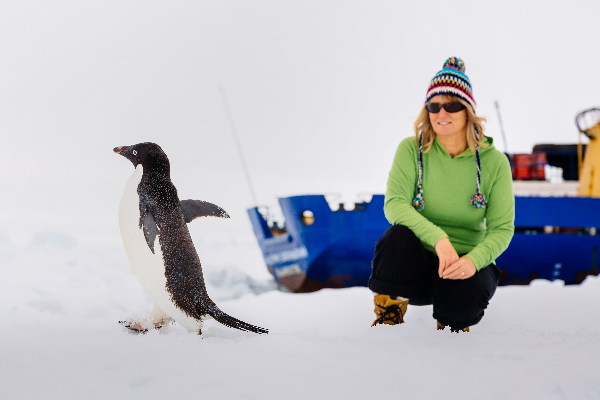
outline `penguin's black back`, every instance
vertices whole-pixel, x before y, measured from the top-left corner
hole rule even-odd
[[[167,175],[143,171],[144,175],[138,188],[141,203],[147,202],[149,209],[156,223],[159,233],[158,237],[165,267],[165,274],[167,281],[167,289],[176,305],[192,317],[199,318],[208,312],[197,306],[213,302],[207,294],[200,261],[182,212],[176,188]]]

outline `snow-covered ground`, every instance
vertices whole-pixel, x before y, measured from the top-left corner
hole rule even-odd
[[[116,321],[149,310],[150,302],[130,268],[120,243],[80,240],[62,231],[32,232],[30,240],[13,239],[4,230],[0,236],[0,316],[0,399],[151,399],[172,398],[244,399],[360,399],[385,397],[419,399],[600,399],[597,369],[600,358],[600,278],[590,276],[582,285],[566,287],[559,282],[537,281],[526,287],[501,287],[492,301],[485,318],[466,335],[436,330],[430,307],[410,307],[405,325],[369,327],[373,317],[370,292],[365,288],[326,290],[309,294],[293,294],[276,291],[265,272],[252,234],[207,220],[192,223],[194,239],[205,268],[209,291],[223,310],[239,318],[270,329],[269,335],[257,335],[229,329],[211,320],[206,322],[203,336],[192,335],[176,324],[141,336],[127,332]]]

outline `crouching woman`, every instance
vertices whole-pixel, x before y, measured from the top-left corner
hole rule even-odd
[[[500,273],[493,261],[508,247],[514,231],[514,201],[510,166],[506,156],[494,148],[492,138],[484,135],[483,118],[478,117],[469,78],[465,74],[464,64],[460,58],[450,58],[432,80],[428,89],[424,106],[414,125],[416,135],[403,140],[398,147],[388,179],[384,207],[385,216],[392,225],[382,236],[376,246],[369,286],[375,294],[374,302],[376,318],[373,324],[398,324],[403,322],[408,305],[433,305],[433,315],[439,330],[449,326],[451,330],[467,332],[482,319],[485,310],[497,287]]]

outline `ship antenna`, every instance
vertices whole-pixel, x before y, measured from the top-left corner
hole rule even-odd
[[[494,102],[497,113],[499,123],[501,132],[503,139],[506,154],[507,152],[508,154],[508,148],[507,141],[502,121],[500,110],[500,106],[498,101]]]
[[[238,135],[236,127],[231,110],[229,104],[227,96],[223,87],[219,85],[219,91],[221,95],[223,104],[226,114],[227,118],[229,121],[232,134],[235,142],[245,175],[248,186],[250,190],[254,206],[258,204],[248,167],[247,166]]]

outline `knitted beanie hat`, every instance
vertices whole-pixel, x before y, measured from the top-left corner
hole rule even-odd
[[[426,94],[426,103],[430,101],[433,96],[440,95],[448,95],[460,98],[469,103],[474,111],[476,107],[476,103],[473,97],[472,89],[470,81],[468,77],[465,73],[465,65],[462,59],[455,57],[449,57],[444,64],[442,70],[438,71],[431,81]]]

